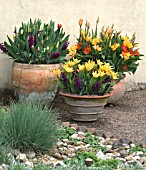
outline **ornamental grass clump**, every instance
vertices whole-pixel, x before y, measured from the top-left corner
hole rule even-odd
[[[127,35],[123,35],[121,32],[114,29],[114,25],[110,26],[106,28],[103,26],[100,31],[98,31],[97,26],[98,26],[99,18],[98,18],[96,22],[96,26],[95,30],[90,30],[90,23],[86,22],[84,29],[83,26],[83,21],[81,18],[79,21],[79,28],[80,26],[79,36],[76,40],[76,44],[72,46],[70,46],[69,50],[69,54],[71,58],[75,57],[75,58],[79,59],[83,62],[87,62],[89,59],[94,61],[99,60],[101,60],[101,62],[107,62],[111,64],[112,65],[115,72],[118,72],[120,78],[124,72],[128,72],[134,74],[138,66],[139,65],[138,60],[140,60],[140,56],[144,56],[138,51],[138,43],[134,40],[136,40],[135,33],[133,34],[131,38]]]
[[[65,35],[65,33],[63,29],[61,24],[55,25],[55,22],[51,20],[49,24],[42,24],[41,20],[40,19],[36,20],[36,18],[33,22],[30,18],[30,21],[27,23],[22,23],[21,27],[17,30],[16,26],[13,34],[13,39],[12,39],[8,36],[7,35],[8,41],[9,42],[4,41],[6,42],[0,44],[0,50],[8,55],[15,61],[21,63],[38,64],[42,64],[57,63],[64,62],[66,54],[68,53],[68,47],[69,43],[68,38],[69,40],[69,35]]]
[[[12,103],[3,122],[3,125],[1,130],[4,138],[3,143],[8,145],[10,147],[15,148],[21,150],[19,151],[33,150],[37,152],[45,152],[50,150],[54,145],[57,140],[57,136],[59,132],[59,128],[57,122],[57,115],[55,111],[50,109],[49,110],[45,107],[41,105],[37,105],[32,102],[24,102],[26,101],[19,103]]]
[[[113,67],[108,63],[97,60],[96,62],[92,60],[89,60],[83,64],[80,63],[82,63],[81,60],[79,60],[75,58],[72,58],[74,59],[68,61],[63,65],[61,70],[59,69],[57,69],[54,71],[58,78],[60,83],[61,89],[64,91],[62,92],[80,95],[97,95],[102,96],[102,95],[110,93],[112,89],[113,84],[113,80],[117,80],[118,78],[118,73],[113,71]]]

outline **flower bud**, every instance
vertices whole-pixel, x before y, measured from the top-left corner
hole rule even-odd
[[[81,27],[83,24],[83,19],[79,19],[79,26]]]
[[[23,28],[20,33],[22,36],[24,31],[23,30]]]
[[[60,24],[57,25],[58,29],[59,29],[63,26]]]
[[[112,28],[109,28],[107,32],[108,34],[112,34],[113,30]]]
[[[34,48],[33,44],[31,47],[32,48]]]
[[[90,28],[91,25],[88,21],[87,24],[87,28]]]
[[[59,45],[59,41],[56,46],[57,49]]]
[[[49,48],[49,47],[46,48],[48,52]]]

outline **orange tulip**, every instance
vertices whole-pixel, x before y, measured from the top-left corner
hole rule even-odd
[[[108,34],[112,34],[113,30],[112,28],[109,28],[107,32]]]
[[[126,66],[125,64],[123,67],[124,70],[127,70],[128,68],[127,64]]]
[[[89,54],[91,50],[90,45],[89,45],[84,49],[83,53],[84,51],[84,54]]]
[[[83,19],[79,19],[79,26],[81,27],[83,24]]]
[[[81,42],[76,45],[77,49],[77,50],[81,50],[81,48],[82,42]]]

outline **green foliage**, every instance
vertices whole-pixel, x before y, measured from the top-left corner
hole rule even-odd
[[[70,136],[76,133],[75,130],[70,127],[66,126],[65,125],[62,129],[61,127],[58,137],[60,139],[70,139]]]
[[[142,170],[143,168],[138,164],[134,165],[126,165],[124,168],[124,170]]]
[[[95,167],[99,167],[99,169],[108,170],[112,170],[117,168],[121,163],[121,161],[113,159],[109,159],[103,160],[98,159],[95,153],[91,152],[83,151],[82,152],[78,152],[75,157],[75,158],[66,161],[67,163],[70,162],[72,164],[79,162],[84,162],[85,165],[85,159],[90,158],[93,160],[93,165],[91,166]]]
[[[8,43],[4,41],[4,47],[0,49],[9,55],[14,61],[22,63],[37,64],[38,64],[59,63],[64,61],[65,57],[68,52],[67,48],[69,43],[68,44],[69,35],[65,36],[65,32],[64,32],[61,24],[58,24],[58,28],[56,25],[55,27],[55,22],[51,20],[49,24],[42,24],[41,20],[36,20],[36,18],[33,22],[30,18],[30,21],[27,23],[22,23],[21,27],[18,29],[15,27],[14,35],[13,40],[8,36]],[[3,48],[7,48],[4,51]],[[3,46],[2,43],[1,46]]]
[[[9,146],[13,148],[19,149],[22,151],[32,149],[36,151],[36,152],[39,151],[44,152],[50,150],[53,146],[57,140],[58,128],[57,119],[57,115],[53,110],[49,109],[49,110],[41,105],[37,105],[32,102],[25,102],[25,101],[21,103],[12,103],[7,113],[7,117],[4,120],[2,131],[4,137]]]
[[[146,155],[146,149],[141,147],[139,144],[135,144],[136,147],[131,147],[129,152],[130,154],[134,152],[141,151],[145,153]]]
[[[105,151],[106,149],[106,147],[104,147],[100,146],[99,140],[97,136],[92,135],[91,133],[87,132],[85,135],[85,137],[84,142],[88,144],[90,144],[90,146],[91,146],[93,150],[98,150]]]

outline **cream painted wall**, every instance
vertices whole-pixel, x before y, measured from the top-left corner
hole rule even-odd
[[[60,22],[63,26],[67,34],[71,34],[70,39],[72,45],[75,41],[74,35],[78,35],[78,19],[81,18],[90,22],[92,27],[95,25],[95,22],[98,16],[100,19],[99,27],[104,25],[106,26],[114,24],[116,29],[122,29],[124,33],[128,33],[129,36],[134,32],[136,32],[137,42],[141,43],[140,44],[140,52],[146,55],[146,30],[145,32],[146,24],[146,0],[4,0],[6,1],[0,0],[0,14],[1,18],[0,25],[0,43],[7,39],[6,38],[7,35],[12,35],[15,26],[19,27],[22,21],[27,22],[31,18],[40,18],[43,22],[47,22],[51,20],[51,19],[56,21],[56,24]],[[146,78],[146,58],[142,58],[144,59],[140,62],[140,66],[139,68],[134,76],[127,76],[126,80],[128,83],[127,89],[131,87],[133,88],[137,87],[137,83],[141,83],[141,87],[145,88]],[[0,53],[0,88],[10,87],[11,81],[9,60],[4,58]]]

